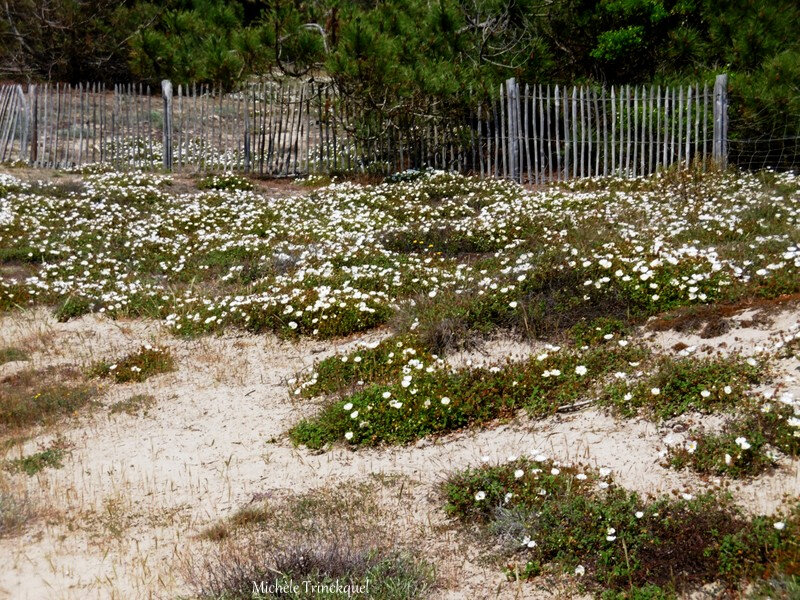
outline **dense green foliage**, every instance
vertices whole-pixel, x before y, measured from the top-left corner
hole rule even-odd
[[[731,117],[732,161],[749,167],[785,162],[785,154],[796,155],[797,118],[800,114],[800,43],[792,27],[800,20],[800,7],[792,0],[600,0],[474,0],[470,2],[406,0],[344,2],[340,0],[167,0],[163,1],[16,0],[9,5],[0,26],[0,74],[21,79],[145,81],[155,84],[164,77],[176,83],[212,83],[228,89],[256,76],[331,76],[341,93],[364,108],[372,121],[412,131],[412,116],[435,113],[463,119],[464,111],[496,93],[499,83],[512,75],[527,83],[653,83],[711,81],[715,72],[729,72],[734,109]]]
[[[509,75],[532,81],[572,82],[580,79],[614,83],[702,77],[720,68],[750,79],[767,93],[797,80],[800,48],[792,27],[800,18],[800,8],[792,1],[626,0],[559,0],[478,0],[468,3],[445,0],[435,2],[388,0],[384,2],[343,2],[339,0],[279,1],[167,0],[163,2],[89,2],[85,0],[48,0],[42,3],[15,1],[0,28],[3,39],[2,62],[7,73],[25,71],[24,76],[75,79],[91,77],[171,78],[177,82],[206,81],[231,85],[245,78],[279,69],[295,76],[325,69],[347,90],[364,92],[375,105],[387,108],[397,96],[451,97],[465,91],[487,90]]]
[[[487,465],[453,474],[443,487],[446,511],[464,525],[476,527],[484,534],[489,534],[507,561],[509,578],[531,578],[543,572],[573,573],[585,590],[603,598],[672,598],[704,584],[722,582],[733,591],[745,581],[796,571],[798,563],[797,531],[799,514],[796,505],[783,515],[748,517],[725,496],[712,494],[693,496],[684,492],[679,499],[663,496],[648,500],[611,482],[609,469],[595,470],[578,465],[564,465],[550,460],[542,454],[531,459],[521,458],[499,466]]]

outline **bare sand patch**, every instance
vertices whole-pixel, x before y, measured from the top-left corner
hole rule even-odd
[[[662,467],[659,453],[674,428],[640,419],[620,421],[595,408],[534,421],[524,416],[481,429],[424,439],[411,446],[353,450],[339,445],[324,453],[293,447],[284,434],[291,426],[318,409],[315,400],[299,400],[289,393],[288,380],[326,356],[383,338],[381,330],[334,343],[281,341],[277,337],[231,333],[192,340],[176,339],[155,322],[113,321],[94,315],[59,324],[44,309],[3,315],[0,319],[0,342],[26,347],[36,368],[69,364],[84,367],[97,359],[122,354],[149,340],[169,348],[176,358],[177,370],[137,383],[106,386],[101,406],[34,435],[12,451],[31,452],[60,434],[71,447],[62,469],[44,471],[33,477],[13,476],[14,484],[26,490],[42,509],[41,516],[20,535],[0,540],[0,553],[9,558],[0,576],[0,594],[12,598],[148,598],[186,594],[178,567],[188,554],[206,547],[196,536],[208,525],[262,496],[304,492],[325,486],[343,490],[360,481],[379,481],[387,513],[429,559],[437,565],[441,583],[436,597],[569,598],[571,591],[556,581],[548,591],[539,584],[508,584],[495,565],[487,564],[483,551],[447,521],[437,491],[449,472],[485,462],[499,462],[537,450],[560,462],[575,462],[612,468],[617,483],[645,494],[697,492],[720,483]],[[749,512],[770,512],[778,507],[786,494],[797,496],[800,491],[800,462],[786,460],[778,470],[763,477],[730,485],[738,502]],[[720,337],[717,350],[746,352],[755,344],[767,347],[798,320],[797,309],[775,315],[768,325],[738,327]],[[536,345],[501,339],[489,342],[480,351],[452,356],[454,366],[524,358]],[[155,405],[143,415],[109,414],[107,407],[138,393],[153,396]],[[670,353],[677,342],[689,345],[709,343],[686,334],[653,333],[648,342]],[[791,365],[787,360],[779,385],[791,390]],[[20,367],[11,362],[0,367],[0,375]]]

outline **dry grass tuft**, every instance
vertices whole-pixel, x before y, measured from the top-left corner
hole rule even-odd
[[[97,393],[97,388],[83,382],[80,371],[72,367],[53,367],[42,369],[28,369],[6,377],[0,381],[0,432],[18,429],[37,424],[46,424],[60,417],[76,412],[94,399]]]
[[[215,551],[190,565],[186,571],[186,579],[197,598],[249,599],[253,597],[311,598],[320,597],[320,586],[369,586],[367,596],[398,600],[422,597],[434,583],[431,568],[404,550],[388,543],[392,538],[385,524],[387,520],[370,487],[349,488],[346,493],[328,490],[317,491],[279,501],[260,502],[242,509],[228,519],[209,528],[202,534],[206,539],[219,541]],[[253,592],[258,586],[285,585],[293,582],[297,587],[287,593]],[[348,593],[332,591],[322,598],[348,598]]]
[[[35,510],[32,502],[29,496],[25,493],[14,490],[0,479],[0,538],[13,535],[21,531],[25,524],[34,518],[35,514]]]

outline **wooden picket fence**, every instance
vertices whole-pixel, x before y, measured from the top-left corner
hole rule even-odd
[[[515,179],[521,182],[538,183],[572,178],[617,175],[634,177],[649,174],[673,164],[713,159],[724,164],[726,159],[727,113],[727,78],[721,75],[712,89],[707,86],[666,87],[654,86],[596,88],[588,86],[574,87],[520,85],[511,78],[500,88],[499,99],[488,118],[482,119],[478,108],[479,174]]]
[[[402,114],[402,122],[360,110],[355,103],[337,93],[334,85],[326,81],[270,81],[250,84],[230,94],[206,85],[174,86],[166,80],[159,91],[144,85],[58,84],[0,85],[0,162],[17,162],[44,168],[76,168],[101,163],[120,169],[144,169],[180,172],[238,171],[270,176],[294,176],[313,173],[364,172],[390,173],[406,169],[431,167],[505,178],[532,184],[578,177],[609,175],[641,176],[676,163],[713,160],[725,163],[727,143],[727,77],[719,75],[715,86],[654,87],[614,87],[521,85],[512,79],[504,82],[495,98],[458,117],[433,114]]]

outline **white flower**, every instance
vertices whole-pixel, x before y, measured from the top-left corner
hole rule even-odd
[[[781,521],[777,522],[775,522],[773,526],[776,530],[783,530],[785,527],[785,523]]]
[[[689,440],[691,441],[687,441],[685,447],[688,453],[692,454],[696,451],[697,447],[697,441],[693,440]]]
[[[510,302],[509,303],[509,307],[513,309],[517,307],[518,303],[516,301],[512,301]]]
[[[349,441],[350,439],[351,441],[354,435],[352,431],[349,431],[345,433],[345,439]]]
[[[474,496],[476,501],[481,501],[485,499],[486,495],[485,491],[478,491]]]
[[[615,528],[611,527],[610,526],[607,530],[607,535],[606,537],[607,541],[614,541],[616,538],[616,532]]]
[[[654,396],[658,396],[660,393],[660,388],[656,387],[653,387],[651,390],[651,394]]]
[[[532,540],[529,536],[525,536],[525,537],[522,541],[522,545],[527,547],[528,548],[533,548],[537,546],[536,542]]]
[[[641,519],[644,515],[645,514],[641,511],[637,511],[635,514],[635,516],[637,519]]]
[[[577,365],[575,369],[575,373],[580,376],[584,376],[587,372],[587,368],[583,365]]]
[[[732,458],[730,454],[726,453],[724,456],[724,460],[726,465],[730,465],[732,462]]]
[[[442,397],[440,401],[442,405],[446,405],[450,404],[451,401],[449,397]]]
[[[588,476],[582,473],[578,473],[576,476],[576,479],[581,480],[586,480]]]
[[[356,410],[351,413],[350,416],[352,419],[356,419],[358,417],[359,413],[360,412]]]
[[[295,321],[290,321],[288,324],[289,327],[294,330],[295,329],[299,326],[298,325]]]
[[[577,576],[583,576],[585,573],[585,567],[582,565],[577,565],[573,573]]]
[[[353,407],[353,403],[349,402],[343,406],[343,409],[346,411],[350,411]]]
[[[727,395],[732,393],[732,389],[731,386],[727,385],[723,388],[724,393]]]
[[[607,467],[603,467],[599,469],[599,473],[602,477],[606,477],[611,474],[612,470]]]
[[[735,443],[743,450],[748,450],[751,446],[750,444],[745,437],[741,436],[735,439]]]
[[[390,398],[391,394],[389,391],[384,391],[382,395],[383,398],[386,399]]]
[[[524,471],[521,469],[517,469],[516,471],[515,469],[514,476],[517,480],[518,479],[524,476]]]
[[[560,472],[561,471],[557,468],[552,468],[551,471],[551,475],[558,475]]]
[[[683,499],[688,501],[693,499],[693,498],[692,494],[687,493],[683,493],[682,496]]]
[[[700,394],[703,398],[707,398],[711,396],[711,392],[708,391],[708,390],[704,390],[700,392]]]

